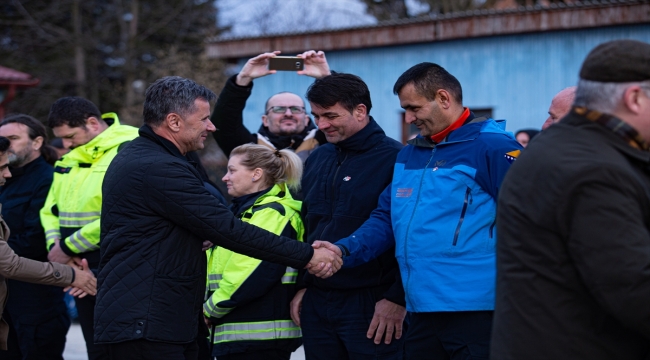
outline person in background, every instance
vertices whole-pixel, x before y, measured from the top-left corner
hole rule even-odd
[[[7,152],[12,175],[0,189],[0,202],[3,206],[4,220],[12,230],[10,235],[4,239],[18,256],[38,261],[48,261],[44,230],[40,223],[39,212],[45,202],[53,177],[53,164],[57,158],[57,154],[47,143],[47,132],[41,122],[29,115],[15,114],[7,117],[0,122],[0,135],[10,140],[11,144]],[[0,359],[62,359],[67,333],[70,323],[64,301],[64,294],[59,287],[8,280],[7,289],[13,295],[7,299],[2,317],[9,325],[8,351],[0,351]]]
[[[275,74],[276,70],[268,70],[269,59],[279,55],[279,51],[261,54],[248,60],[239,73],[229,78],[219,96],[210,119],[218,129],[213,134],[218,144],[227,156],[237,146],[247,143],[255,143],[264,145],[274,149],[290,149],[298,154],[303,161],[321,144],[326,144],[326,140],[307,115],[304,101],[299,95],[288,92],[281,92],[272,96],[266,101],[261,126],[256,134],[251,134],[243,124],[243,111],[253,88],[253,80],[265,76]],[[298,74],[319,78],[331,74],[323,52],[309,51],[299,55],[304,59],[304,70],[298,72]]]
[[[572,86],[566,88],[562,90],[553,97],[551,104],[548,111],[549,116],[543,124],[542,127],[542,131],[545,130],[552,125],[560,121],[563,117],[567,115],[571,109],[575,96],[576,86]]]
[[[203,306],[203,313],[211,325],[213,344],[212,355],[221,360],[290,359],[291,353],[301,345],[301,329],[290,319],[289,304],[295,293],[295,286],[298,270],[282,265],[245,256],[221,247],[215,247],[207,251],[208,262],[207,299]],[[303,167],[300,158],[293,152],[286,149],[277,151],[261,145],[245,144],[233,149],[223,181],[227,184],[228,192],[233,198],[230,209],[238,219],[276,234],[303,241],[304,228],[300,215],[302,202],[293,199],[290,190],[298,191]]]
[[[45,231],[49,260],[61,263],[78,262],[81,257],[87,259],[91,269],[96,270],[99,264],[100,232],[100,212],[102,204],[102,195],[101,188],[106,170],[122,145],[138,136],[137,128],[120,124],[116,113],[101,114],[98,108],[89,100],[78,97],[65,97],[57,100],[51,107],[48,117],[48,125],[53,131],[54,135],[61,138],[65,147],[72,150],[55,163],[53,182],[44,205],[40,212],[41,222]],[[79,319],[90,360],[108,359],[107,350],[93,343],[93,316],[95,304],[95,296],[90,296],[76,301]]]
[[[539,130],[531,129],[523,129],[518,131],[517,131],[515,135],[515,139],[521,144],[523,148],[526,148],[531,140],[537,135],[541,132]]]
[[[80,262],[80,267],[76,268],[61,264],[46,262],[42,262],[17,256],[5,240],[11,235],[10,230],[0,214],[0,312],[2,314],[8,295],[6,280],[9,279],[47,285],[66,287],[73,295],[81,297],[96,294],[96,278],[90,270],[85,259]],[[0,136],[0,186],[4,185],[6,180],[12,177],[9,169],[8,150],[11,143],[6,137]],[[0,350],[8,350],[7,338],[9,331],[9,325],[0,317]],[[41,357],[40,355],[29,359],[41,359],[52,358],[47,356]],[[46,331],[42,336],[47,337],[54,336]]]
[[[548,129],[524,151],[503,181],[497,208],[497,290],[491,354],[493,360],[519,360],[576,359],[607,360],[611,359],[648,360],[650,353],[650,188],[650,44],[632,40],[617,40],[600,44],[588,54],[581,67],[573,108],[563,120]]]

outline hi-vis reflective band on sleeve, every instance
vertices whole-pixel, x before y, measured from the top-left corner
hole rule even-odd
[[[203,307],[204,311],[208,316],[216,318],[220,318],[226,315],[231,312],[234,308],[222,308],[215,305],[212,297],[211,297],[204,303]]]
[[[93,244],[87,239],[81,235],[81,230],[78,230],[69,237],[67,244],[75,247],[80,253],[92,251],[97,250],[100,248],[99,244]]]
[[[253,340],[288,339],[301,337],[301,330],[292,320],[278,320],[273,321],[246,323],[234,323],[221,325],[214,328],[214,344],[225,342]]]
[[[57,229],[53,229],[45,232],[46,238],[46,240],[50,241],[48,240],[60,239],[61,235],[59,230]]]
[[[100,212],[59,212],[59,222],[60,226],[67,227],[82,227],[86,225],[91,223],[96,220],[100,217]]]
[[[220,288],[219,287],[219,283],[222,279],[222,274],[208,274],[207,291],[215,291]]]
[[[291,267],[287,267],[285,273],[281,279],[283,285],[284,284],[295,284],[298,274],[298,270],[295,269]]]

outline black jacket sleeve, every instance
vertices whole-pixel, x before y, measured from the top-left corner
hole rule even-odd
[[[384,298],[396,304],[406,307],[405,297],[405,293],[399,268],[397,268],[395,277],[396,279],[389,289],[384,293]]]
[[[211,117],[211,120],[217,129],[213,134],[217,143],[228,158],[233,149],[238,146],[247,143],[256,142],[256,135],[250,133],[243,123],[243,112],[246,102],[252,91],[253,83],[245,87],[240,86],[235,83],[236,74],[228,79],[223,89],[220,94]]]
[[[153,164],[145,171],[143,182],[145,191],[144,198],[148,207],[158,215],[191,232],[199,239],[213,239],[214,244],[248,256],[297,268],[303,268],[313,256],[313,250],[310,245],[284,237],[280,237],[258,227],[240,221],[223,205],[207,191],[199,179],[189,168],[189,163],[174,162],[165,164]]]

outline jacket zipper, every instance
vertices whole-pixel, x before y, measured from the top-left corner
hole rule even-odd
[[[337,147],[337,152],[339,153],[337,156],[337,167],[333,179],[332,179],[330,199],[331,206],[330,211],[330,218],[329,222],[323,229],[318,239],[323,239],[323,234],[325,234],[327,229],[329,228],[332,223],[333,219],[334,210],[336,206],[335,201],[336,200],[335,196],[336,190],[335,186],[338,175],[341,167],[347,158],[348,154],[346,153],[343,159],[344,160],[340,160],[341,149]]]
[[[493,238],[493,231],[496,224],[496,216],[495,218],[489,229],[489,237],[492,238]]]
[[[472,203],[471,192],[471,190],[468,186],[465,194],[463,207],[462,209],[460,218],[456,228],[452,245],[456,246],[463,221],[464,221],[465,216],[468,205]]]
[[[425,165],[421,175],[421,177],[419,185],[418,194],[411,217],[410,217],[405,234],[404,247],[405,264],[409,263],[408,262],[408,248],[407,244],[409,233],[410,228],[421,194],[422,185],[424,176],[427,172],[427,168],[434,156],[436,151],[436,147],[434,147],[430,157]],[[408,269],[407,280],[405,286],[405,290],[410,288],[409,285],[410,283],[411,271],[412,270]],[[409,291],[405,291],[405,296],[408,303],[409,301]]]

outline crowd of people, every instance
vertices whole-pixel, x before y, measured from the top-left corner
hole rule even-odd
[[[219,96],[190,79],[171,75],[157,80],[146,89],[141,129],[121,124],[116,113],[101,113],[93,103],[80,97],[64,97],[53,103],[46,123],[61,142],[61,154],[48,144],[46,128],[36,119],[19,113],[0,121],[0,233],[0,304],[7,297],[0,325],[0,359],[61,359],[69,323],[60,286],[77,298],[79,319],[90,359],[286,359],[303,344],[306,359],[650,359],[650,125],[650,44],[632,40],[616,40],[596,46],[583,61],[577,86],[564,89],[554,97],[541,132],[528,128],[511,134],[503,121],[477,116],[463,104],[462,84],[441,65],[426,62],[414,65],[397,78],[393,88],[407,121],[420,131],[406,146],[388,137],[370,113],[373,104],[367,84],[356,75],[331,71],[323,52],[309,51],[299,55],[305,62],[301,74],[315,79],[306,92],[313,122],[300,95],[283,91],[267,99],[260,128],[254,135],[244,127],[242,114],[256,78],[274,74],[267,64],[279,51],[254,56],[228,81]],[[230,202],[209,178],[197,154],[211,132],[229,160],[224,178]]]

